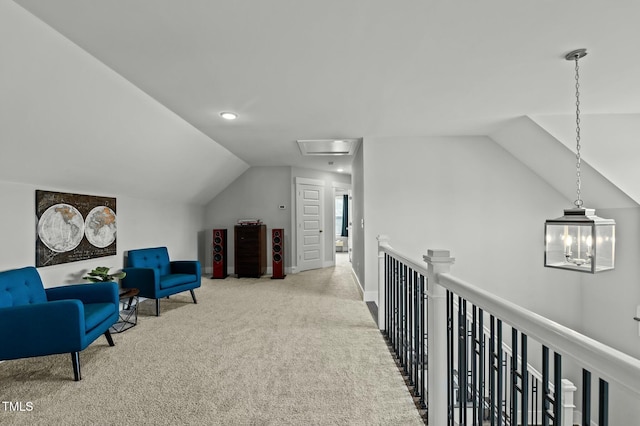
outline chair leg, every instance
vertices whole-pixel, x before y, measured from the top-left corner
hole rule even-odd
[[[159,316],[160,312],[160,299],[156,299],[156,316]]]
[[[190,292],[194,302],[194,304],[197,304],[197,300],[193,289],[191,289]]]
[[[108,342],[109,346],[115,346],[111,335],[110,330],[107,330],[104,334]]]
[[[81,380],[80,361],[79,356],[79,352],[72,352],[71,355],[74,374],[74,381],[79,381]]]

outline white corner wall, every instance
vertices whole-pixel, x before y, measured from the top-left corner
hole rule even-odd
[[[234,227],[239,219],[248,218],[259,218],[267,227],[267,248],[271,243],[271,228],[283,228],[285,233],[285,264],[286,268],[291,268],[291,211],[292,211],[290,186],[291,178],[291,167],[251,167],[225,189],[206,206],[205,213],[204,257],[201,253],[204,270],[208,273],[212,272],[211,230],[215,228],[226,228],[228,233],[228,244],[227,249],[229,273],[233,273],[234,257]],[[267,265],[271,266],[271,252],[267,249]],[[285,205],[284,211],[279,209],[279,205]]]
[[[461,278],[567,326],[580,330],[580,277],[574,273],[543,268],[543,236],[545,219],[561,214],[567,200],[501,147],[487,137],[435,137],[431,138],[367,138],[364,143],[365,294],[377,293],[377,234],[387,234],[393,246],[419,261],[429,248],[449,249],[456,260],[451,273]]]

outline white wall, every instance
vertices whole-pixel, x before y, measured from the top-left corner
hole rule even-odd
[[[640,340],[639,331],[640,323],[633,320],[636,315],[636,309],[640,304],[640,237],[640,209],[596,209],[596,214],[601,217],[612,218],[616,219],[616,262],[614,270],[595,275],[585,274],[581,276],[582,300],[583,311],[581,321],[586,334],[593,338],[635,357],[640,359]]]
[[[84,282],[81,278],[83,274],[98,266],[107,266],[117,269],[123,268],[124,252],[131,249],[167,245],[171,259],[197,259],[197,233],[202,229],[204,215],[203,206],[174,203],[168,203],[97,192],[87,194],[115,197],[117,205],[117,255],[38,268],[45,287]],[[35,212],[35,190],[39,189],[83,193],[74,188],[50,187],[0,181],[0,194],[4,208],[0,210],[0,233],[2,240],[0,247],[0,270],[12,269],[35,264],[36,217]]]
[[[267,227],[267,248],[271,245],[271,228],[283,228],[285,233],[285,268],[291,268],[291,212],[294,208],[291,201],[290,183],[291,179],[291,167],[251,167],[209,203],[206,207],[205,214],[206,242],[204,246],[205,250],[204,263],[205,269],[208,273],[212,270],[211,230],[215,228],[227,228],[229,244],[227,248],[229,273],[233,273],[234,259],[234,227],[238,219],[249,218],[257,218],[262,220]],[[271,251],[267,249],[267,264],[269,270],[271,263]],[[279,205],[284,205],[286,210],[280,210]]]
[[[352,224],[352,267],[356,277],[361,287],[364,287],[365,277],[364,229],[361,225],[364,218],[364,173],[363,152],[366,148],[366,138],[360,145],[355,155],[352,165],[352,195],[353,199],[351,216]],[[377,289],[376,291],[376,299],[377,297]],[[362,288],[363,293],[365,288]]]
[[[596,214],[601,217],[616,219],[616,262],[614,270],[595,275],[581,274],[582,305],[582,333],[616,349],[640,359],[640,341],[639,330],[640,324],[633,319],[636,314],[636,309],[640,304],[640,239],[640,208],[616,208],[608,209],[602,208],[596,210]],[[640,416],[640,407],[638,397],[614,383],[610,383],[610,425],[636,425]],[[592,398],[592,407],[597,406],[597,393],[594,388]],[[581,401],[581,391],[575,396]],[[594,377],[598,374],[594,371]]]
[[[487,137],[441,137],[437,138],[369,138],[364,141],[365,294],[377,294],[377,234],[387,234],[391,239],[391,244],[419,261],[428,248],[448,248],[456,259],[452,274],[570,327],[578,327],[581,318],[579,274],[543,268],[543,236],[545,219],[560,216],[568,201],[497,144]]]

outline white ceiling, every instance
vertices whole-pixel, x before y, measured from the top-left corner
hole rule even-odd
[[[584,114],[640,114],[640,61],[635,50],[640,37],[640,1],[524,1],[334,0],[234,0],[134,0],[15,0],[15,1],[250,165],[290,165],[330,170],[349,169],[351,158],[303,157],[295,141],[299,139],[364,138],[368,137],[473,134],[490,134],[509,119],[525,115],[569,115],[573,113],[573,64],[562,59],[566,52],[585,46],[590,54],[581,61]],[[238,120],[226,121],[217,116],[222,110],[239,113]]]

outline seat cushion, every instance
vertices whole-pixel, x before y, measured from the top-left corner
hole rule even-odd
[[[159,283],[161,289],[165,289],[173,287],[184,284],[190,283],[196,281],[197,279],[196,275],[190,274],[172,274],[168,275],[162,276],[160,278],[160,285]]]
[[[85,320],[85,324],[86,332],[90,331],[100,324],[113,314],[115,308],[113,303],[91,303],[89,304],[84,304]]]

